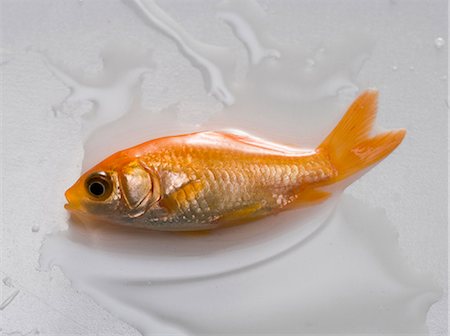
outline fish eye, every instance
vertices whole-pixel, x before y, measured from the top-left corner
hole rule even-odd
[[[91,197],[97,200],[104,200],[109,197],[112,191],[112,183],[110,178],[108,174],[104,172],[97,172],[89,176],[86,180],[86,188],[88,192]]]

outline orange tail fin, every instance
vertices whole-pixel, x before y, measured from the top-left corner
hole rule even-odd
[[[317,150],[326,151],[329,156],[332,163],[338,171],[338,175],[334,181],[340,181],[380,161],[390,154],[402,141],[406,133],[404,129],[389,131],[373,136],[369,135],[372,130],[376,115],[378,92],[374,90],[367,90],[356,99],[336,127],[322,143]]]

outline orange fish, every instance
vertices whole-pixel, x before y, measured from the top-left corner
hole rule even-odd
[[[66,193],[67,200],[66,209],[81,216],[129,226],[168,231],[184,231],[213,229],[225,225],[246,222],[282,211],[320,202],[331,196],[325,188],[345,179],[377,163],[391,153],[401,142],[405,135],[405,129],[384,132],[375,136],[370,135],[375,120],[377,103],[377,91],[369,90],[359,96],[336,127],[316,149],[306,151],[292,149],[249,136],[222,132],[204,132],[160,138],[115,153],[85,173]]]

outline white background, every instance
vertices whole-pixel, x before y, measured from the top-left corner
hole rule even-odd
[[[58,104],[70,92],[47,69],[36,51],[46,51],[51,57],[70,64],[85,67],[96,63],[99,50],[109,39],[120,38],[139,40],[145,47],[168,46],[175,56],[164,65],[177,67],[182,76],[172,83],[174,96],[190,99],[187,108],[218,108],[213,98],[205,101],[200,75],[183,60],[169,41],[148,29],[127,6],[115,0],[69,1],[1,1],[2,62],[2,157],[3,161],[2,202],[3,206],[2,277],[10,277],[15,288],[1,284],[3,299],[18,288],[20,292],[10,305],[2,311],[2,327],[5,332],[19,331],[24,334],[35,329],[46,335],[75,334],[134,335],[138,333],[94,303],[90,298],[73,290],[69,282],[58,270],[43,272],[38,270],[39,249],[45,234],[64,228],[67,216],[63,209],[65,189],[78,177],[83,153],[78,120],[70,117],[55,117],[52,106]],[[381,91],[379,123],[392,127],[405,127],[409,133],[401,148],[370,174],[346,190],[371,205],[384,208],[399,232],[399,242],[413,267],[431,274],[440,287],[447,288],[447,151],[445,147],[447,133],[447,46],[437,49],[434,42],[438,36],[447,41],[447,5],[445,1],[371,1],[262,1],[273,21],[274,33],[281,38],[313,46],[323,39],[361,29],[374,39],[376,47],[357,78],[360,88],[376,87]],[[162,7],[196,37],[207,42],[229,44],[236,43],[229,31],[212,15],[215,1],[170,1],[159,1]],[[444,335],[447,324],[447,301],[441,301],[431,312],[429,322],[433,335]],[[147,104],[166,104],[170,99],[156,89],[147,96]],[[40,227],[39,232],[32,232],[32,226]]]

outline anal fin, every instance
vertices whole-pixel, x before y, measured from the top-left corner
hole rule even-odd
[[[331,197],[332,193],[317,189],[304,189],[297,193],[294,200],[284,207],[286,210],[309,206],[324,202],[326,200]]]
[[[238,225],[250,222],[258,219],[264,216],[265,212],[263,209],[263,205],[259,202],[257,202],[233,211],[231,211],[221,216],[218,220],[218,224],[222,227],[226,227]]]

